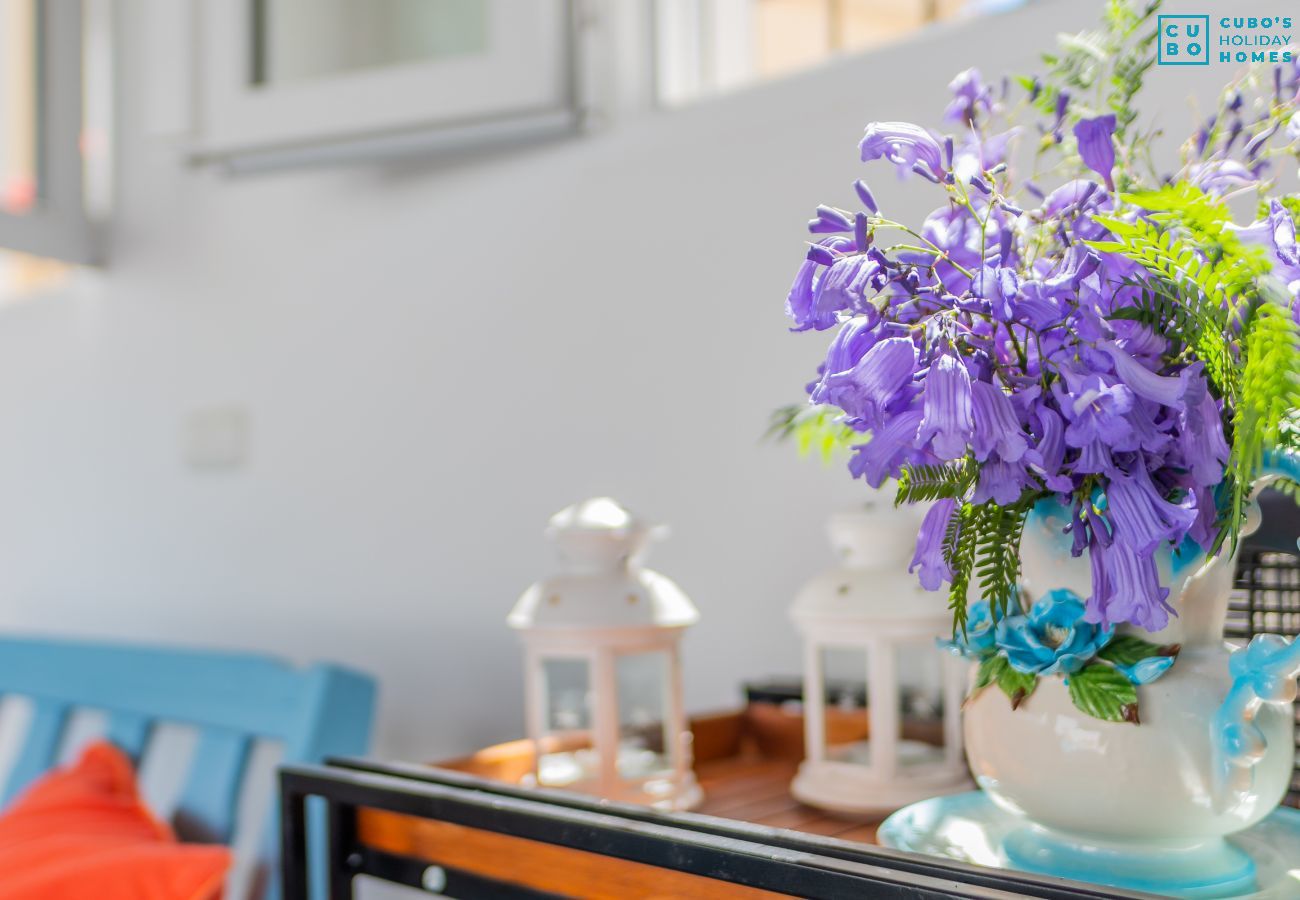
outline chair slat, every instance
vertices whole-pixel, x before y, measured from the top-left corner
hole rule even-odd
[[[115,713],[110,716],[105,737],[123,751],[134,761],[138,763],[143,753],[153,728],[153,721],[145,716],[128,713]]]
[[[228,843],[234,829],[237,801],[252,742],[249,735],[223,729],[210,728],[203,731],[191,762],[186,786],[175,815],[177,829],[187,838]]]
[[[35,702],[32,720],[21,750],[4,787],[2,805],[6,805],[32,782],[55,763],[68,721],[71,708],[69,704],[47,700],[39,700]]]
[[[188,837],[230,841],[239,819],[238,807],[256,740],[281,743],[285,762],[317,762],[330,755],[357,755],[365,751],[373,713],[374,685],[371,679],[338,667],[316,665],[306,671],[270,657],[242,653],[0,636],[0,694],[31,698],[36,714],[0,797],[0,803],[8,801],[59,760],[73,709],[103,710],[109,714],[108,736],[137,757],[151,740],[150,723],[198,727],[200,736],[174,810],[177,830]],[[248,838],[256,872],[275,873],[278,831],[274,807],[266,813],[270,826],[262,836]],[[256,897],[271,900],[278,894],[273,876]]]

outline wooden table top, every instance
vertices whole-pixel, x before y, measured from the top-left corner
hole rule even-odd
[[[647,898],[672,897],[745,898],[773,897],[770,893],[720,881],[439,822],[375,810],[361,810],[357,821],[361,842],[382,850],[567,896],[590,898]],[[801,716],[768,704],[756,704],[739,711],[693,718],[695,773],[705,796],[699,813],[852,841],[874,843],[881,817],[834,814],[804,805],[792,798],[789,788],[803,754]],[[516,785],[533,770],[532,743],[517,741],[484,749],[467,757],[439,762],[436,766]],[[865,715],[845,712],[841,720],[828,710],[828,728],[840,741],[865,738]],[[937,739],[932,727],[905,724],[904,734],[926,740]]]
[[[695,771],[705,797],[699,813],[859,842],[874,843],[881,817],[834,814],[799,803],[790,795],[789,786],[799,764],[795,761],[754,756],[725,758],[697,764]]]

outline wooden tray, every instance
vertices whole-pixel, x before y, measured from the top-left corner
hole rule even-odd
[[[798,712],[772,704],[754,703],[743,710],[695,717],[690,723],[694,739],[695,773],[706,797],[699,813],[872,844],[883,816],[835,814],[801,804],[790,795],[789,788],[803,754],[803,718]],[[515,785],[534,769],[532,742],[521,740],[489,747],[466,757],[438,762],[435,766]],[[409,830],[428,831],[432,823],[371,810],[363,811],[358,823],[362,840],[389,849],[430,844],[433,834],[409,834]],[[828,736],[835,742],[858,740],[868,736],[864,712],[827,709]],[[908,722],[903,730],[905,737],[939,743],[942,732],[941,722]],[[445,843],[445,830],[436,837]]]

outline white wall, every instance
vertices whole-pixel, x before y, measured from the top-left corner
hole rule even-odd
[[[551,564],[540,532],[549,513],[580,497],[607,492],[675,529],[651,561],[695,596],[705,618],[687,641],[688,706],[696,710],[734,705],[742,679],[798,670],[798,649],[784,610],[798,584],[829,562],[820,523],[863,491],[840,470],[796,461],[791,448],[759,444],[769,409],[800,396],[826,337],[786,335],[781,305],[814,204],[852,199],[856,141],[868,119],[913,117],[938,125],[948,78],[961,66],[1024,71],[1057,30],[1088,26],[1100,4],[1047,0],[1025,11],[691,109],[645,117],[598,136],[479,159],[230,179],[184,165],[175,147],[145,135],[140,99],[151,72],[136,27],[121,27],[120,165],[111,267],[61,290],[0,309],[0,617],[15,629],[265,649],[300,659],[333,658],[375,673],[383,684],[378,753],[431,759],[519,734],[521,713],[517,644],[502,622],[515,596]],[[179,432],[188,412],[212,404],[245,405],[253,420],[251,460],[240,472],[197,474],[182,463]],[[878,167],[866,172],[888,211],[918,215],[934,196]],[[1186,93],[1192,75],[1153,73],[1168,106]],[[139,11],[124,3],[123,26]]]

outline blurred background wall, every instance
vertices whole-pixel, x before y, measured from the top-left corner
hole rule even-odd
[[[922,181],[897,182],[888,166],[863,169],[854,150],[870,119],[912,119],[937,127],[954,72],[975,64],[989,76],[1028,70],[1058,32],[1092,25],[1101,0],[1042,0],[1005,15],[939,26],[913,41],[683,108],[627,114],[591,135],[499,152],[379,166],[283,171],[234,177],[195,164],[148,127],[150,97],[170,74],[139,26],[140,0],[117,4],[117,145],[110,267],[76,273],[0,308],[0,623],[4,628],[262,649],[302,659],[334,658],[377,674],[382,687],[378,753],[432,759],[522,732],[519,654],[503,618],[520,591],[552,566],[541,531],[550,513],[584,496],[607,493],[674,530],[649,560],[692,594],[704,616],[686,643],[687,702],[693,711],[735,705],[743,678],[798,671],[797,645],[784,611],[799,583],[830,562],[821,523],[864,496],[839,466],[797,461],[791,448],[760,443],[771,408],[800,398],[828,336],[787,335],[781,305],[805,238],[803,223],[817,202],[853,204],[852,179],[867,177],[888,214],[919,219],[938,198]],[[1177,136],[1191,130],[1186,95],[1213,89],[1224,70],[1153,70],[1147,103]],[[206,470],[186,460],[193,429],[217,421],[247,423],[247,458],[231,468]],[[1206,0],[1190,12],[1241,11],[1260,5]]]

